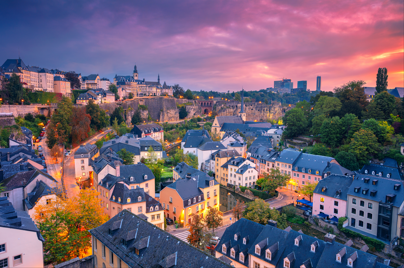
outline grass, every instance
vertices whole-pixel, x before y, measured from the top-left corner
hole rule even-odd
[[[171,167],[165,167],[164,166],[163,171],[161,175],[162,178],[171,178],[173,176],[173,172]]]

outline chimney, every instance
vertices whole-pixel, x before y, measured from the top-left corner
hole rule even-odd
[[[325,242],[333,244],[334,241],[336,236],[330,233],[327,233],[324,238],[324,240]]]
[[[7,161],[10,161],[10,152],[7,152]]]
[[[116,167],[116,176],[119,177],[120,177],[120,168],[121,162],[119,161],[115,161],[114,163]]]
[[[191,178],[191,173],[187,173],[186,178],[189,179]]]
[[[269,220],[268,221],[268,225],[275,227],[277,227],[277,221],[275,221],[271,219]]]

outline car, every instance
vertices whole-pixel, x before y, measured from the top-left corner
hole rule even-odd
[[[172,219],[168,218],[166,218],[167,225],[173,225],[174,223]]]
[[[35,142],[37,143],[41,142],[40,141],[39,137],[38,140],[37,138]]]
[[[215,236],[214,236],[210,239],[210,243],[213,245],[217,245],[219,241],[219,237]]]
[[[41,152],[42,152],[42,146],[40,144],[38,147],[38,151]]]
[[[45,132],[42,131],[40,134],[40,137],[43,137],[45,133]]]

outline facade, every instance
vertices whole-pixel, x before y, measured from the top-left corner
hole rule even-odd
[[[347,205],[347,194],[353,180],[353,176],[330,175],[326,178],[318,182],[318,183],[313,193],[313,215],[319,215],[320,217],[327,218],[331,219],[335,217],[336,222],[338,218],[342,217],[346,217]],[[318,214],[323,213],[320,215]]]
[[[198,147],[201,143],[204,137],[207,140],[212,141],[208,131],[204,129],[201,130],[188,130],[184,136],[181,142],[181,149],[184,149],[184,154],[185,152],[185,148],[192,148]],[[188,143],[187,147],[185,147],[186,142],[187,143],[188,141]],[[196,151],[194,154],[196,155]],[[195,141],[198,140],[198,142]],[[189,142],[188,140],[189,138]]]
[[[85,179],[93,177],[93,169],[91,165],[91,161],[95,159],[94,158],[98,156],[98,149],[96,145],[88,144],[84,145],[80,145],[80,148],[76,150],[74,154],[75,170],[75,174],[76,178]]]
[[[316,91],[319,91],[317,92],[321,91],[321,76],[317,76],[316,83]]]
[[[141,138],[150,137],[157,141],[162,142],[160,143],[164,142],[164,132],[163,127],[155,123],[150,123],[152,124],[136,125],[135,125],[131,131],[131,135],[132,134],[137,138]]]
[[[158,142],[152,138],[148,136],[145,137],[140,139],[139,138],[140,148],[140,158],[158,160],[163,158],[165,154],[162,147],[161,143]],[[149,151],[152,150],[152,152]]]
[[[101,88],[97,88],[88,91],[79,95],[76,101],[77,104],[82,105],[87,105],[90,99],[93,99],[95,103],[99,104],[104,103],[111,103],[115,102],[115,94],[108,90],[105,90]]]
[[[201,169],[202,169],[203,163],[205,163],[207,159],[208,160],[212,153],[216,152],[219,150],[227,149],[219,142],[217,141],[207,141],[198,147],[197,151],[198,163],[198,168]]]
[[[272,146],[275,147],[279,147],[279,143],[280,143],[282,137],[283,131],[281,128],[271,128],[268,132],[268,137],[269,135],[272,139]]]
[[[191,214],[195,214],[206,215],[209,208],[219,209],[220,196],[220,189],[219,184],[213,178],[202,172],[191,174],[187,174],[185,178],[176,180],[175,182],[165,187],[160,193],[160,200],[165,210],[165,215],[166,217],[185,225],[192,220]]]
[[[281,230],[276,227],[276,222],[273,221],[264,226],[254,222],[242,218],[227,228],[220,241],[215,248],[216,257],[224,261],[228,261],[234,267],[267,268],[322,268],[326,267],[341,268],[349,267],[350,268],[388,268],[383,259],[379,261],[376,256],[339,243],[335,241],[335,235],[329,234],[325,235],[323,240],[316,237],[312,237],[290,229]]]
[[[128,211],[124,210],[99,227],[90,230],[92,242],[92,250],[94,258],[94,267],[116,268],[139,267],[215,267],[219,268],[230,267],[225,263],[193,247],[161,229],[157,228],[153,225],[140,217]]]
[[[103,145],[100,150],[100,154],[104,154],[107,150],[111,150],[117,154],[120,150],[124,149],[134,155],[134,163],[136,163],[140,162],[141,157],[140,156],[140,142],[138,138],[137,140],[133,134],[126,134],[122,136],[108,141],[103,143]]]
[[[44,240],[35,224],[26,212],[16,210],[10,202],[4,197],[0,197],[0,267],[44,267],[43,252],[43,244]]]
[[[54,79],[54,92],[63,94],[65,96],[70,96],[71,94],[71,89],[70,82],[64,78],[63,78],[59,76],[55,76]]]
[[[48,205],[56,201],[57,196],[56,195],[60,193],[56,187],[53,188],[47,185],[45,182],[41,181],[36,181],[36,185],[34,189],[29,193],[28,193],[26,198],[24,199],[25,211],[27,211],[30,217],[31,217],[32,219],[35,214],[36,213],[35,208],[38,204],[42,206]]]
[[[356,176],[348,192],[347,205],[347,215],[349,222],[347,228],[360,233],[389,242],[396,238],[400,225],[398,225],[398,215],[401,207],[404,201],[404,190],[402,181],[361,174]]]
[[[43,68],[38,72],[39,74],[39,87],[42,91],[49,92],[54,92],[54,77],[51,71],[45,68]]]
[[[242,157],[232,158],[227,161],[228,179],[228,183],[234,185],[249,187],[255,185],[256,181],[258,178],[258,172],[255,168],[256,165],[252,162]]]
[[[243,140],[245,139],[238,134],[239,133],[233,132],[226,132],[222,139],[221,138],[221,143],[228,149],[232,149],[237,151],[238,153],[244,157],[246,157],[247,149],[247,143]]]
[[[81,89],[96,89],[101,88],[100,79],[99,75],[97,74],[92,74],[88,76],[82,76],[80,80],[81,84]]]
[[[109,79],[107,78],[101,78],[100,81],[100,88],[101,88],[106,91],[109,90],[109,87],[111,83]]]
[[[297,86],[297,88],[302,89],[302,90],[307,91],[307,81],[298,81]]]
[[[212,154],[214,158],[214,169],[213,173],[215,174],[216,181],[217,181],[221,184],[226,186],[228,181],[228,176],[226,171],[226,173],[222,172],[222,166],[230,159],[234,157],[238,157],[241,156],[238,151],[230,149],[226,149],[228,150],[220,150]]]

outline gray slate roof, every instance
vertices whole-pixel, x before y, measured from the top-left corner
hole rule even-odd
[[[129,212],[124,210],[102,225],[94,229],[89,232],[104,244],[124,262],[130,267],[170,267],[171,263],[176,263],[176,267],[231,267],[215,258],[193,247],[172,235],[158,228],[152,224]],[[122,239],[126,239],[128,233],[136,229],[136,235],[134,239],[128,240],[126,248],[121,244]],[[111,232],[112,224],[117,221],[121,221],[122,223],[119,228]],[[139,251],[139,256],[135,252],[136,247]],[[175,255],[175,262],[172,260]]]
[[[220,150],[211,154],[215,157],[212,158],[215,159],[217,157],[221,158],[228,157],[236,157],[241,155],[235,150],[233,149],[223,149],[225,150]]]
[[[94,144],[87,144],[83,145],[80,145],[79,150],[78,148],[74,154],[74,158],[89,158],[97,154],[98,150],[97,146]]]
[[[314,191],[314,193],[339,199],[347,201],[347,194],[352,183],[353,179],[354,178],[347,176],[331,175],[326,178],[322,180],[319,181]]]
[[[302,153],[298,158],[296,162],[294,162],[293,167],[293,171],[297,171],[309,174],[316,174],[317,170],[318,171],[320,172],[317,174],[322,176],[325,168],[327,167],[329,162],[330,162],[335,159],[334,158],[325,156]]]
[[[302,153],[298,151],[290,149],[286,149],[282,151],[276,160],[276,161],[289,164],[294,164]]]
[[[109,148],[115,152],[119,152],[120,150],[124,149],[129,152],[130,152],[135,155],[140,155],[140,143],[138,139],[134,138],[134,136],[129,134],[121,136],[121,137],[110,140],[104,143],[100,150],[101,155],[102,154]]]
[[[344,176],[348,175],[352,175],[355,173],[343,167],[338,164],[334,163],[330,163],[324,170],[323,174],[334,175],[340,175]]]
[[[379,173],[381,173],[381,177],[391,178],[401,180],[404,178],[398,168],[391,167],[383,165],[373,164],[371,163],[369,164],[364,165],[360,171],[360,173],[365,174],[369,174],[377,176],[379,176]]]
[[[211,150],[217,150],[226,149],[226,148],[221,142],[217,141],[209,141],[204,143],[197,149],[206,151]]]
[[[224,123],[231,123],[242,124],[244,123],[241,117],[239,116],[217,116],[216,118],[218,122],[219,126],[223,126]]]
[[[203,129],[201,130],[188,130],[182,140],[182,142],[186,142],[189,137],[204,137],[209,139],[210,141],[211,139],[211,138],[207,130]]]
[[[42,181],[37,181],[37,183],[34,189],[29,193],[28,194],[26,199],[24,199],[24,202],[28,209],[32,209],[41,197],[53,194],[58,194],[59,192],[57,188],[52,188]]]

